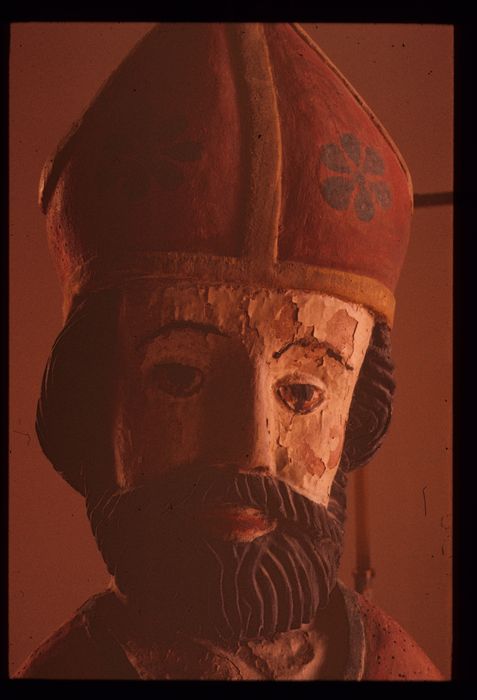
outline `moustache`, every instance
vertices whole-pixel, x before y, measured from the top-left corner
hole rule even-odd
[[[143,533],[148,532],[148,526],[162,522],[163,526],[185,524],[193,520],[198,512],[227,505],[258,510],[270,519],[277,521],[278,528],[293,534],[305,532],[319,537],[322,544],[328,539],[334,540],[338,531],[343,534],[342,522],[336,517],[334,508],[328,509],[293,490],[289,484],[270,475],[239,472],[233,464],[219,467],[186,467],[165,473],[152,484],[145,484],[127,489],[112,489],[105,491],[96,498],[87,498],[87,508],[94,535],[100,547],[103,543],[101,539],[105,523],[114,518],[116,522],[121,522],[125,516],[130,521],[142,521],[144,528]]]

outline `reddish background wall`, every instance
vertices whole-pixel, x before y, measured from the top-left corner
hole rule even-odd
[[[61,324],[61,302],[57,283],[47,251],[43,218],[36,205],[38,180],[42,164],[119,61],[151,25],[147,24],[28,23],[13,25],[11,52],[11,196],[10,215],[11,271],[10,576],[10,666],[12,670],[83,601],[107,582],[105,570],[92,538],[80,498],[53,472],[40,450],[34,430],[35,407],[45,362]],[[409,252],[397,293],[397,316],[393,335],[398,387],[393,423],[383,449],[368,468],[371,542],[376,578],[374,588],[375,601],[393,615],[416,639],[445,673],[449,674],[451,634],[451,310],[452,210],[450,206],[417,210]],[[451,26],[310,24],[304,25],[378,115],[398,145],[412,173],[416,193],[452,190],[452,30]],[[341,577],[350,584],[354,550],[354,502],[351,482],[348,532]]]

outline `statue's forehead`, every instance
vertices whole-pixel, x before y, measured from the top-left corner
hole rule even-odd
[[[162,327],[176,321],[187,321],[214,326],[227,335],[237,335],[245,338],[252,336],[260,338],[264,345],[276,348],[301,339],[313,337],[320,341],[328,343],[349,360],[357,347],[367,346],[374,321],[372,314],[363,306],[321,293],[299,290],[260,289],[235,285],[202,285],[189,283],[167,284],[150,283],[128,286],[123,295],[123,316],[128,326],[133,325],[137,333],[153,334]]]

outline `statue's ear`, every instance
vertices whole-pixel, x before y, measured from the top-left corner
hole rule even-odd
[[[37,406],[36,430],[43,452],[63,478],[80,493],[85,494],[85,478],[90,476],[88,470],[101,468],[101,472],[91,475],[95,480],[108,482],[113,463],[113,452],[110,438],[113,397],[113,383],[116,361],[117,294],[109,291],[89,295],[86,299],[76,304],[63,329],[55,342],[44,373],[40,396]]]
[[[377,323],[374,328],[371,339],[354,392],[350,410],[341,463],[344,470],[348,471],[364,465],[369,462],[380,446],[391,421],[393,395],[395,391],[395,383],[393,375],[394,367],[391,356],[390,329],[385,323]]]

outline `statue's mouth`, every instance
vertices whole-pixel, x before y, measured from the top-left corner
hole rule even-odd
[[[270,518],[257,508],[226,504],[221,505],[212,505],[200,510],[195,513],[195,519],[199,526],[205,530],[209,536],[226,541],[239,542],[249,542],[265,535],[274,530],[277,525],[277,520]]]

